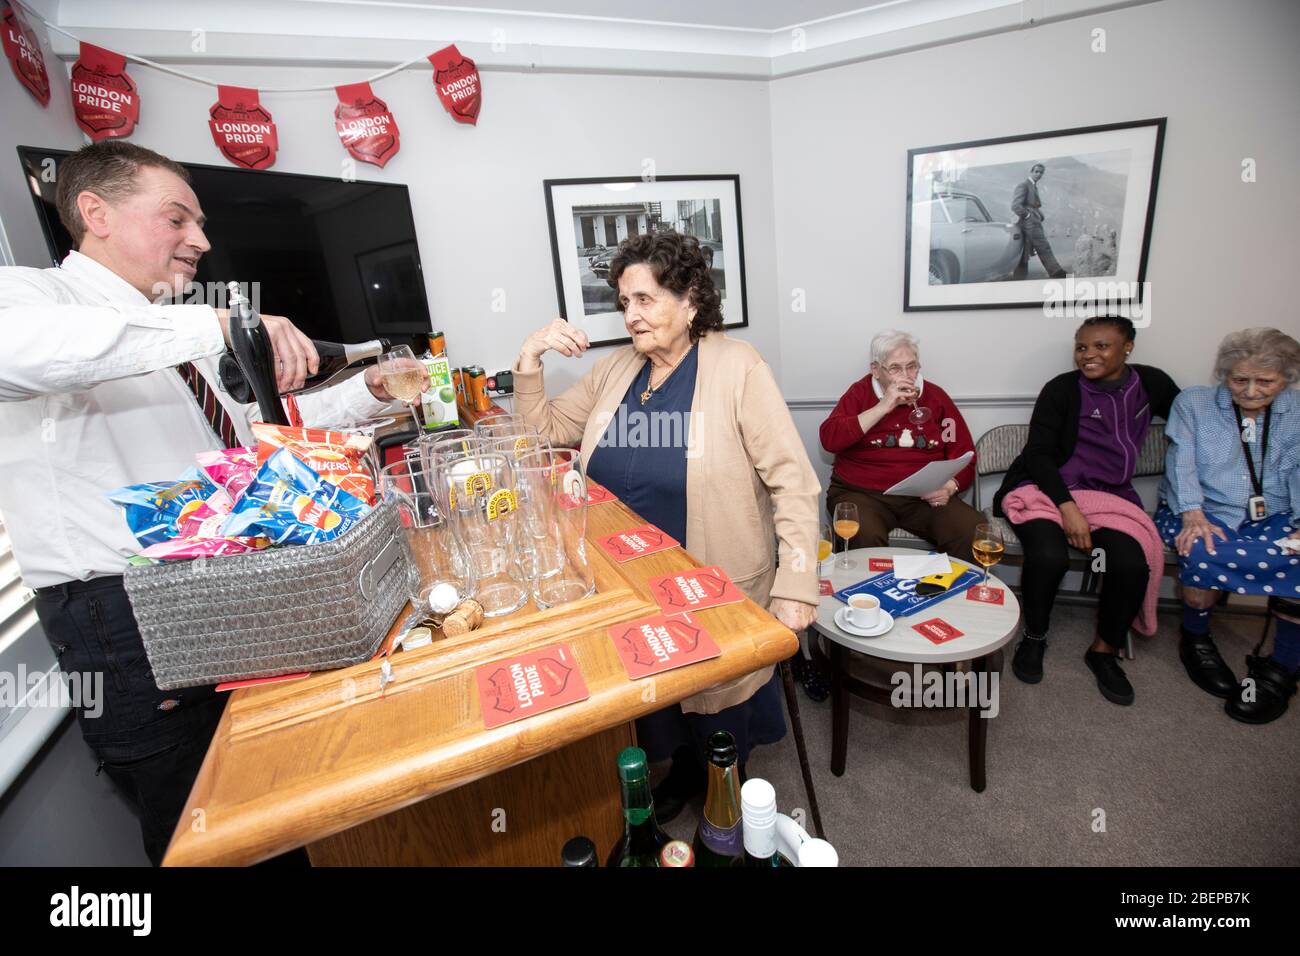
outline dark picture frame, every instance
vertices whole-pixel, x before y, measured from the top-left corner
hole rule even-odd
[[[613,289],[607,285],[608,262],[619,242],[629,234],[670,229],[696,236],[713,257],[713,278],[723,296],[722,309],[725,330],[749,326],[739,174],[691,175],[546,179],[543,184],[560,316],[584,329],[594,347],[629,343]]]
[[[1142,303],[1167,117],[1148,119],[932,146],[908,150],[903,305],[905,312],[1043,307],[1063,291],[1071,301],[1091,300],[1122,309]],[[1032,167],[1043,166],[1035,181]]]

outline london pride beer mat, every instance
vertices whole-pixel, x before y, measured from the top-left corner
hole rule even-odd
[[[590,693],[569,644],[557,644],[536,651],[481,666],[474,671],[485,728],[490,729],[587,699]]]
[[[650,578],[646,583],[656,601],[665,613],[670,614],[701,610],[745,601],[745,596],[719,566],[709,566]]]
[[[686,614],[665,615],[661,614],[608,627],[607,631],[630,679],[634,680],[720,656],[721,650],[703,627]]]
[[[636,558],[672,549],[680,546],[677,541],[665,532],[649,523],[639,527],[598,538],[598,545],[619,564]]]

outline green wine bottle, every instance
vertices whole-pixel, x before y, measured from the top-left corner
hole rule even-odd
[[[719,731],[710,736],[708,742],[708,787],[704,808],[695,837],[693,846],[696,867],[722,866],[727,867],[741,865],[743,861],[742,822],[739,777],[735,740],[730,733]]]
[[[612,850],[606,865],[610,867],[659,867],[661,849],[672,839],[660,828],[655,817],[648,775],[647,759],[644,751],[636,747],[629,747],[621,752],[618,759],[618,770],[620,779],[625,823],[624,835]]]

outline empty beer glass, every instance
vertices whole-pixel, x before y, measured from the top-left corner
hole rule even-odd
[[[595,592],[595,578],[586,550],[587,487],[579,451],[567,448],[544,448],[522,455],[514,464],[520,501],[519,532],[527,537],[533,595],[539,607],[547,608],[581,599]]]
[[[457,534],[454,515],[440,505],[430,476],[416,459],[409,458],[381,469],[379,485],[382,500],[395,502],[403,534],[401,539],[408,558],[408,592],[413,608],[426,614],[446,614],[475,592],[475,572],[464,545]]]

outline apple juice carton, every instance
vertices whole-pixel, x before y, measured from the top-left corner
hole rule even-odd
[[[432,358],[426,357],[423,361],[430,378],[430,386],[423,394],[422,410],[426,429],[432,430],[459,425],[455,388],[452,383],[452,377],[448,358],[444,355]]]

